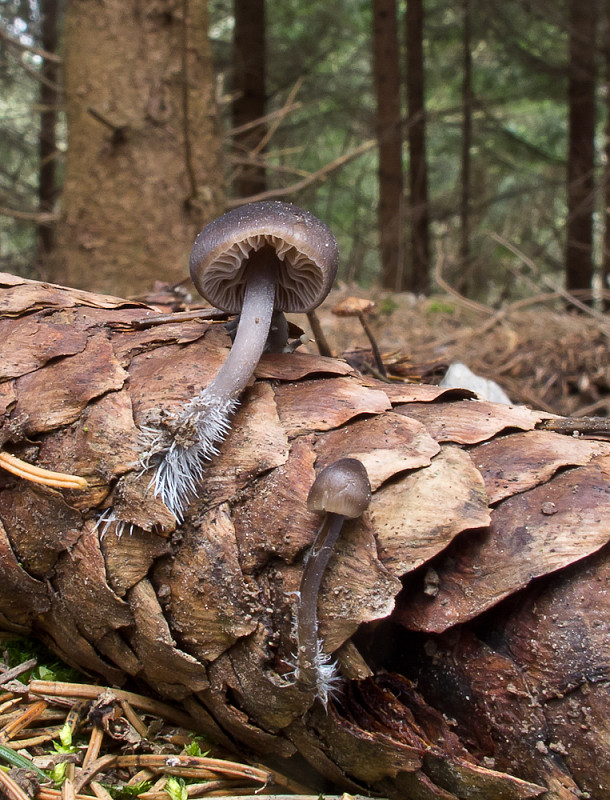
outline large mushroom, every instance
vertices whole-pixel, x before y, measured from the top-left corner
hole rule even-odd
[[[200,294],[213,305],[227,312],[241,315],[233,345],[225,362],[211,383],[175,413],[167,416],[160,427],[146,428],[143,461],[146,467],[153,467],[155,491],[179,520],[202,476],[205,462],[217,452],[217,445],[226,435],[241,394],[249,382],[268,340],[273,323],[281,324],[282,312],[308,312],[320,304],[331,290],[338,264],[338,251],[335,238],[327,226],[309,212],[283,202],[258,202],[231,210],[205,227],[196,238],[190,261],[191,278]]]

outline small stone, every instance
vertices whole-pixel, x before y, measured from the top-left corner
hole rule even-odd
[[[548,745],[550,750],[563,756],[567,756],[568,752],[564,745],[560,742],[553,742]]]

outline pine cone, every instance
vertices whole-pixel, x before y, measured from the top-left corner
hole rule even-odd
[[[208,320],[172,321],[144,328],[154,311],[140,304],[1,275],[0,442],[4,451],[36,466],[86,478],[87,489],[57,489],[0,471],[0,627],[37,635],[69,663],[116,685],[134,677],[185,708],[197,726],[225,744],[236,743],[263,755],[304,756],[316,770],[345,788],[411,798],[609,798],[610,636],[609,632],[610,444],[602,439],[568,436],[542,429],[549,414],[475,400],[468,391],[421,385],[380,383],[356,373],[345,362],[297,352],[265,355],[234,416],[231,431],[205,469],[198,492],[180,524],[156,495],[142,455],[142,433],[204,387],[225,357],[230,340],[221,323]],[[327,708],[295,681],[295,616],[304,558],[321,520],[305,503],[317,470],[348,455],[366,466],[373,493],[368,512],[347,522],[323,580],[318,609],[323,649],[337,660],[341,681]]]

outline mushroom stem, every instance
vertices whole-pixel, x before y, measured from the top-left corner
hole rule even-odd
[[[387,378],[387,372],[384,364],[375,338],[366,320],[363,312],[359,311],[357,316],[366,335],[371,345],[373,355],[377,369],[383,378]]]
[[[326,357],[332,357],[332,352],[329,345],[315,310],[307,312],[307,317],[320,355]]]
[[[217,453],[217,446],[226,436],[230,428],[230,419],[237,406],[239,396],[248,383],[264,350],[269,333],[274,306],[277,258],[271,249],[264,247],[251,258],[240,319],[234,342],[227,358],[211,383],[195,397],[185,404],[175,419],[169,421],[164,431],[153,428],[146,431],[148,436],[147,451],[142,459],[146,468],[151,461],[157,465],[153,479],[155,491],[179,521],[202,476],[204,462]]]
[[[300,588],[297,615],[297,662],[295,673],[298,682],[322,701],[325,707],[338,682],[336,666],[329,653],[324,653],[318,630],[317,604],[322,579],[346,518],[355,519],[365,511],[371,500],[371,488],[365,467],[359,460],[347,457],[331,463],[318,474],[308,494],[307,507],[309,511],[324,512],[324,518],[305,561]]]
[[[321,654],[319,645],[317,603],[323,576],[341,531],[345,516],[331,512],[327,512],[306,558],[300,586],[300,599],[297,617],[298,662],[299,680],[308,687],[317,688],[319,681],[319,671]]]
[[[270,248],[265,247],[254,255],[248,268],[248,275],[243,304],[236,335],[229,355],[212,382],[204,391],[207,395],[219,397],[220,402],[236,398],[246,387],[264,350],[269,334],[274,306],[276,279],[276,264],[277,258]]]

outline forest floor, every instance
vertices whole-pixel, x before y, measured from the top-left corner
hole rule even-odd
[[[420,300],[411,295],[362,290],[356,287],[343,286],[334,290],[317,313],[333,355],[342,355],[361,369],[372,362],[370,346],[358,318],[340,317],[331,312],[335,305],[350,295],[372,300],[376,305],[366,317],[376,339],[389,375],[408,380],[439,383],[451,362],[462,361],[476,374],[497,382],[513,401],[557,414],[569,416],[610,416],[610,361],[609,357],[610,317],[599,313],[570,313],[551,308],[551,303],[531,305],[517,303],[500,310],[448,295],[437,295]]]
[[[203,735],[193,733],[195,723],[178,704],[169,705],[150,696],[87,683],[85,677],[61,664],[40,644],[6,632],[0,632],[0,797],[9,800],[157,800],[187,800],[191,797],[221,796],[228,800],[250,800],[263,795],[284,796],[289,794],[296,800],[316,800],[318,793],[277,771],[215,745]],[[27,653],[24,661],[18,653]],[[57,680],[63,676],[71,682]],[[340,800],[327,795],[327,800]]]

